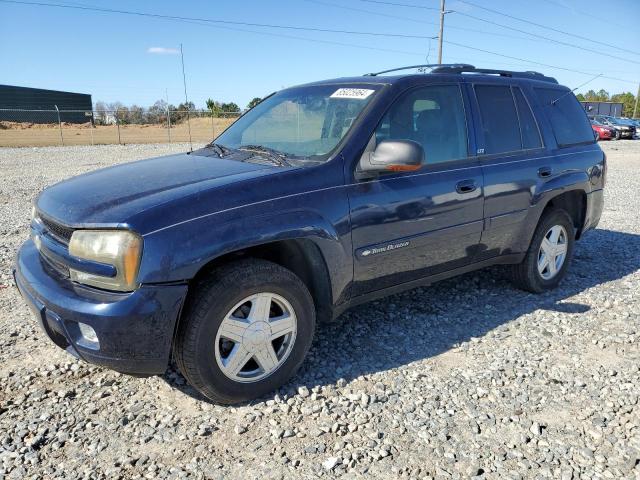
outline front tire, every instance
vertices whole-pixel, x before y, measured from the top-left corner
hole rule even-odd
[[[174,356],[180,370],[190,384],[210,400],[222,404],[233,404],[253,399],[276,389],[290,379],[301,365],[311,345],[315,328],[315,310],[312,298],[305,284],[292,272],[274,263],[256,259],[234,262],[217,269],[197,283],[183,315],[174,344]]]
[[[524,259],[520,264],[511,266],[511,277],[514,284],[521,289],[534,293],[540,293],[555,288],[565,277],[572,258],[575,239],[575,235],[573,223],[567,212],[559,208],[548,212],[540,220],[533,236],[530,246]]]

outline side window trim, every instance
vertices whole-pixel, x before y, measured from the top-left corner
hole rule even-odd
[[[524,139],[523,132],[522,121],[519,108],[516,99],[514,91],[514,85],[510,85],[509,88],[514,106],[515,107],[516,115],[518,120],[518,124],[520,140],[520,150],[524,150]]]

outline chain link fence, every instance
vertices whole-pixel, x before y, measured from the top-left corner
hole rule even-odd
[[[82,145],[189,142],[198,143],[210,142],[239,117],[241,113],[215,112],[208,110],[190,110],[132,109],[124,108],[116,111],[100,110],[85,111],[81,110],[44,110],[0,109],[0,147],[21,147],[71,145]]]

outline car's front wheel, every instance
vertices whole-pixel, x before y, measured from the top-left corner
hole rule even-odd
[[[252,259],[230,264],[216,270],[198,283],[186,306],[174,345],[174,356],[181,371],[189,383],[204,395],[217,403],[232,404],[256,398],[281,386],[297,371],[305,357],[311,344],[315,327],[315,311],[312,298],[304,283],[292,272],[276,264],[262,260]]]
[[[565,276],[572,258],[575,236],[573,223],[566,211],[559,209],[549,211],[541,218],[535,231],[529,248],[523,261],[519,264],[511,266],[511,277],[517,287],[535,293],[539,293],[556,287]]]

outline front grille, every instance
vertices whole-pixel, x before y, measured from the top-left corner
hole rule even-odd
[[[73,233],[74,229],[61,224],[43,215],[39,214],[39,218],[45,228],[52,236],[66,244],[68,244],[70,240]]]

